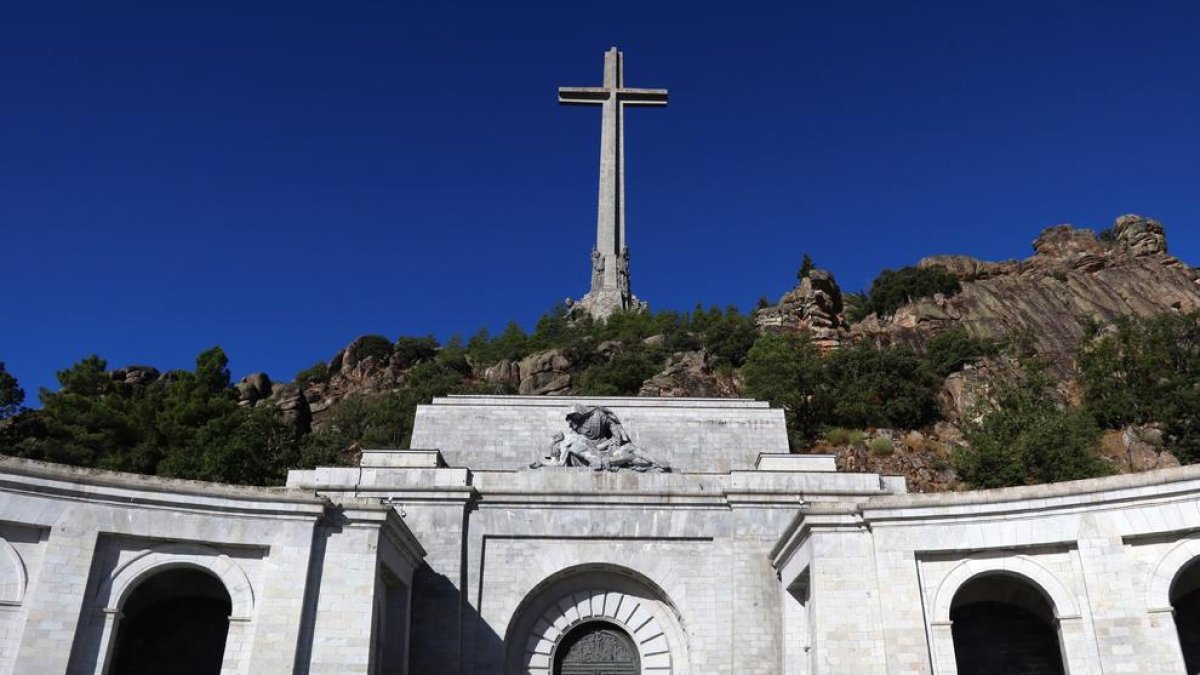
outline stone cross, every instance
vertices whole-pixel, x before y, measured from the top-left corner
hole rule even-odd
[[[668,90],[630,88],[624,87],[623,68],[623,55],[615,46],[605,53],[603,87],[560,87],[558,93],[559,103],[573,105],[598,105],[602,107],[602,124],[596,246],[592,255],[592,279],[590,291],[580,303],[594,316],[603,317],[619,310],[640,310],[646,306],[632,295],[629,285],[624,199],[624,131],[623,113],[626,105],[663,106],[667,104]]]

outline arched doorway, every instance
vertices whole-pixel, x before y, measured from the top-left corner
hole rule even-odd
[[[1171,604],[1174,611],[1174,618],[1184,658],[1187,673],[1200,673],[1200,561],[1194,560],[1181,571],[1172,584],[1170,596]]]
[[[637,647],[626,631],[610,623],[598,621],[590,621],[575,627],[564,637],[555,653],[554,675],[639,675],[641,671]]]
[[[221,581],[211,574],[194,568],[176,568],[154,574],[141,582],[127,597],[121,609],[121,617],[116,630],[116,645],[108,675],[151,675],[165,673],[176,675],[220,675],[231,609],[230,597]]]
[[[953,598],[950,615],[958,675],[1064,675],[1063,662],[1053,608],[1040,589],[1022,578],[1000,574],[987,574],[975,578],[962,585]]]

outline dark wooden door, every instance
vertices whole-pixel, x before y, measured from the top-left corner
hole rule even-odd
[[[640,662],[636,646],[630,637],[622,630],[609,624],[598,622],[590,622],[577,627],[568,634],[557,651],[555,659],[555,675],[640,675]]]

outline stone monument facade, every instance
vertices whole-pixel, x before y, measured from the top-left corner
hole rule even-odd
[[[1057,484],[958,493],[908,494],[904,478],[836,471],[834,456],[789,454],[783,411],[755,401],[732,399],[452,396],[418,407],[411,450],[364,449],[359,465],[291,471],[286,488],[251,488],[125,474],[0,457],[0,675],[118,675],[131,672],[242,675],[946,675],[987,672],[1085,675],[1200,673],[1200,465]],[[611,470],[551,465],[529,469],[529,459],[564,422]],[[614,453],[642,448],[670,472],[611,466]]]
[[[614,46],[605,55],[603,87],[561,87],[558,94],[560,103],[571,105],[599,105],[602,109],[602,122],[596,243],[591,253],[591,284],[589,292],[576,305],[594,317],[604,318],[618,311],[642,311],[647,307],[646,303],[637,299],[631,291],[629,272],[630,253],[626,237],[624,156],[624,107],[629,106],[666,106],[668,90],[629,88],[624,86],[622,53]]]

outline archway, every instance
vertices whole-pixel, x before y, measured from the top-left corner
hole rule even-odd
[[[1200,560],[1193,560],[1178,574],[1171,587],[1170,599],[1187,673],[1200,672]]]
[[[1041,590],[1023,578],[998,573],[980,575],[964,583],[954,595],[950,609],[955,657],[958,675],[1064,675],[1063,661],[1053,606]]]
[[[177,567],[153,574],[145,578],[125,597],[116,631],[116,642],[109,675],[150,675],[167,672],[177,675],[220,675],[232,606],[229,593],[219,579],[206,571],[190,567]]]
[[[575,649],[616,648],[617,641],[627,639],[634,655],[638,675],[670,675],[689,671],[685,634],[676,609],[659,586],[633,570],[608,564],[587,564],[561,570],[535,585],[512,615],[505,637],[505,675],[589,675],[612,672],[624,674],[625,670],[567,670],[567,666],[593,665],[585,661],[564,660],[576,656]]]
[[[641,670],[638,648],[626,631],[611,623],[600,621],[589,621],[575,627],[563,639],[555,655],[553,675],[641,675]]]

